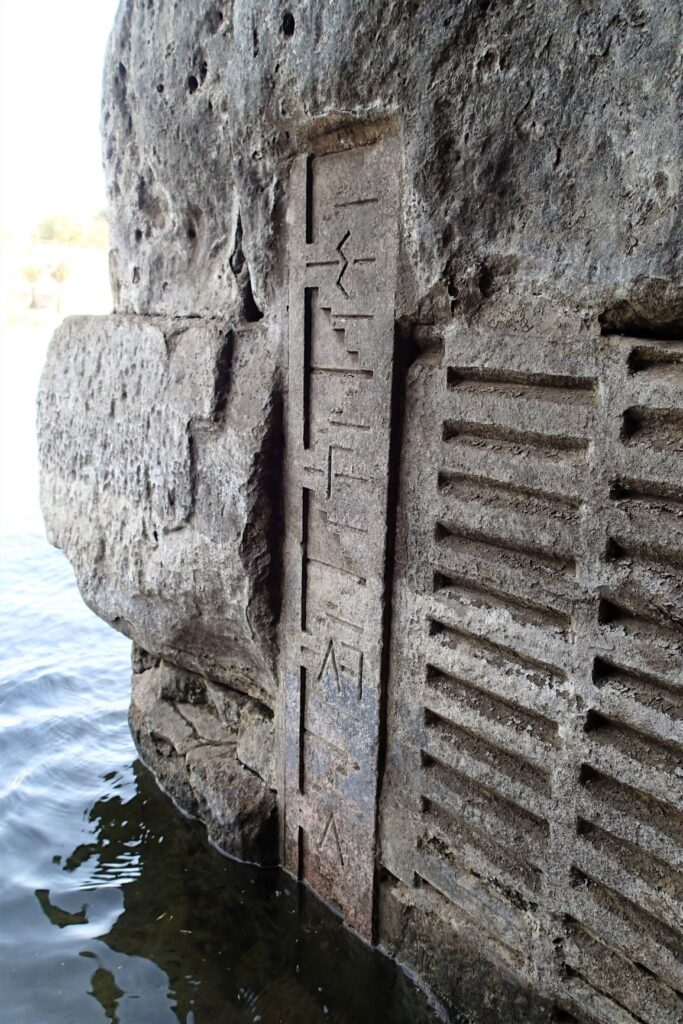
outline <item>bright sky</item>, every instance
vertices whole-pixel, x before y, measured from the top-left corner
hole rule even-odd
[[[60,212],[87,221],[105,206],[99,130],[102,71],[106,43],[119,0],[0,0],[0,233],[19,234],[30,232],[43,217]]]

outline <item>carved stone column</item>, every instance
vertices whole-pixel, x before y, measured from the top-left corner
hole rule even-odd
[[[284,858],[286,867],[341,909],[347,922],[365,936],[372,936],[378,755],[381,716],[387,514],[398,233],[398,183],[396,143],[388,138],[373,145],[297,159],[293,170],[289,310],[289,384],[287,438],[286,641],[286,760]]]

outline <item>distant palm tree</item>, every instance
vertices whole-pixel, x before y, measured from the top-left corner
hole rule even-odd
[[[31,299],[29,308],[33,309],[37,308],[37,303],[35,287],[42,273],[42,269],[40,266],[33,264],[29,264],[24,266],[21,271],[23,276],[31,286]]]
[[[51,269],[50,272],[51,277],[57,282],[58,287],[57,308],[57,312],[61,312],[61,302],[62,286],[70,276],[70,269],[65,263],[60,263]]]

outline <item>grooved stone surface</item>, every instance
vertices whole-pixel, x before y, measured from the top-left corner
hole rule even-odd
[[[444,357],[439,365],[414,364],[407,377],[389,700],[387,770],[383,786],[381,860],[401,890],[400,899],[435,914],[522,981],[536,977],[540,990],[580,1015],[595,1013],[600,1020],[676,1023],[683,1012],[683,727],[683,387],[683,342],[614,336],[555,340],[490,331],[444,330]]]
[[[139,748],[174,792],[231,850],[270,851],[277,830],[281,862],[340,908],[347,922],[405,962],[454,1014],[464,1009],[475,1024],[675,1024],[683,1020],[683,222],[680,217],[683,6],[651,0],[530,4],[524,0],[294,0],[285,7],[270,0],[121,0],[105,70],[103,128],[110,208],[115,316],[67,322],[55,335],[42,381],[39,412],[43,505],[51,539],[70,557],[86,601],[138,643],[132,719]]]
[[[284,850],[287,867],[340,907],[350,924],[369,938],[372,934],[374,887],[375,825],[383,651],[386,532],[394,336],[398,209],[397,144],[390,138],[369,146],[299,158],[293,167],[290,216],[289,381],[287,449],[287,629],[284,652],[286,777]]]

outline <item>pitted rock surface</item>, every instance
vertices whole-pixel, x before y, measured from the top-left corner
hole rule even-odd
[[[310,137],[356,120],[364,125],[393,119],[403,139],[403,230],[410,303],[422,301],[437,284],[447,285],[454,306],[467,312],[489,305],[500,315],[509,293],[552,296],[556,303],[609,314],[621,323],[681,323],[680,168],[680,5],[628,0],[586,6],[577,0],[552,7],[486,0],[373,3],[345,0],[332,4],[297,2],[286,8],[269,0],[200,0],[191,4],[121,4],[105,73],[104,136],[113,230],[113,271],[118,309],[143,313],[230,315],[241,297],[231,265],[239,216],[257,307],[271,312],[284,278],[282,234],[289,163]]]

